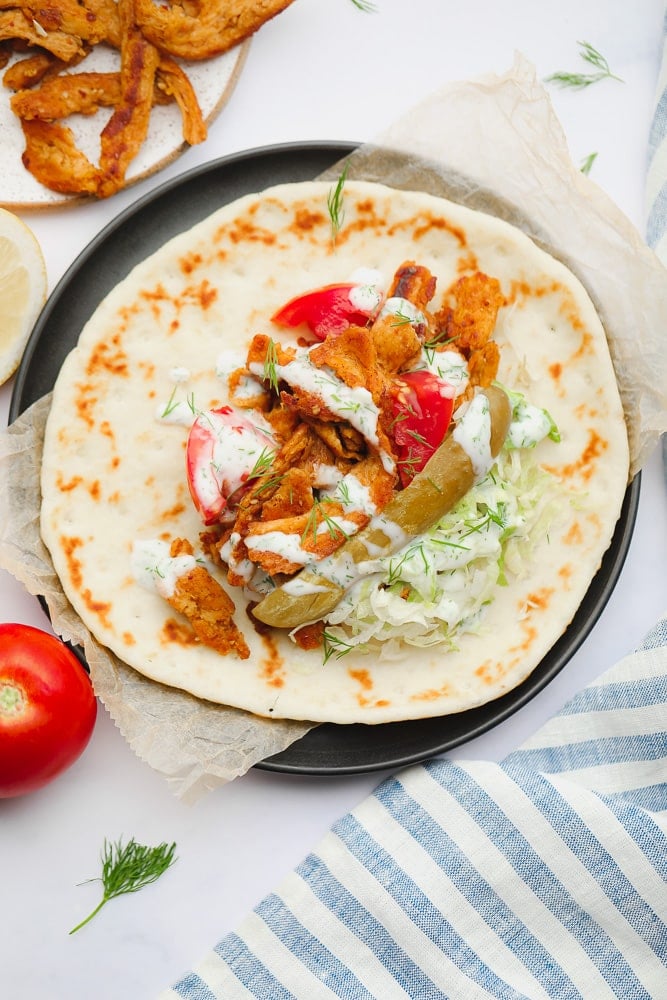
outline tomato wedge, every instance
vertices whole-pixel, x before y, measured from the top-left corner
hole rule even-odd
[[[65,770],[80,756],[90,740],[96,720],[97,704],[89,678],[73,652],[61,641],[52,635],[34,627],[16,623],[1,623],[0,628],[0,798],[19,796],[39,789]]]
[[[318,339],[323,340],[328,336],[341,333],[351,325],[365,325],[381,304],[381,296],[373,286],[353,283],[341,283],[324,286],[293,298],[271,316],[273,322],[280,326],[295,328],[305,324]]]
[[[401,374],[394,383],[392,394],[392,419],[391,431],[397,452],[399,476],[403,487],[407,486],[417,473],[422,470],[445,436],[451,420],[454,400],[450,398],[451,388],[446,382],[428,370],[420,370]]]
[[[243,494],[247,483],[268,469],[276,449],[276,443],[271,434],[228,405],[199,413],[190,430],[186,448],[186,465],[188,485],[193,502],[205,525],[211,525],[220,521],[233,520],[233,510]]]

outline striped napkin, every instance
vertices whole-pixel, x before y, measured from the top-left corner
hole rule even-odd
[[[642,646],[581,692],[528,742],[499,763],[437,760],[408,768],[385,782],[355,810],[342,818],[303,863],[193,970],[163,994],[159,1000],[231,1000],[254,997],[269,1000],[451,998],[455,1000],[537,1000],[551,998],[659,1000],[667,995],[667,617],[646,638]],[[650,149],[647,240],[667,263],[667,57],[661,77]]]
[[[500,763],[435,761],[411,767],[379,786],[375,793],[337,823],[312,854],[189,974],[162,995],[161,1000],[216,1000],[253,997],[274,1000],[449,998],[456,1000],[566,998],[644,1000],[667,998],[667,619],[663,619],[646,638],[642,647],[584,690],[530,740]]]

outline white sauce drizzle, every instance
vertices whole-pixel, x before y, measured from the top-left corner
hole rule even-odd
[[[447,398],[456,398],[464,393],[469,383],[469,371],[465,358],[457,352],[452,350],[438,351],[428,351],[422,350],[422,367],[427,369],[447,383],[451,390]]]
[[[494,460],[491,454],[490,444],[491,438],[491,420],[489,400],[483,392],[477,392],[473,399],[461,409],[452,437],[463,449],[470,459],[476,482],[480,481],[486,475],[493,465]]]
[[[196,568],[199,563],[195,556],[185,554],[174,557],[170,556],[170,543],[157,539],[135,541],[132,546],[131,561],[131,569],[134,579],[147,590],[157,593],[164,598],[170,597],[174,592],[178,578]]]
[[[311,580],[305,579],[298,575],[293,578],[282,585],[282,590],[286,593],[295,597],[306,596],[314,594],[327,592],[330,588],[325,585],[318,584]]]
[[[551,427],[551,422],[544,410],[525,401],[520,401],[513,409],[513,417],[508,431],[507,442],[510,447],[517,448],[532,448],[550,433]]]
[[[427,320],[423,313],[410,301],[400,296],[392,296],[386,300],[379,315],[382,316],[395,316],[407,320],[411,323],[416,324],[426,324]]]

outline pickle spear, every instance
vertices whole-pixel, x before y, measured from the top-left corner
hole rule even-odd
[[[267,625],[289,629],[322,619],[333,610],[353,583],[372,570],[369,565],[375,560],[393,554],[415,537],[431,528],[488,472],[503,444],[511,421],[511,407],[507,394],[495,386],[481,390],[422,470],[362,531],[348,539],[340,548],[311,568],[305,569],[267,595],[253,610],[253,616]]]

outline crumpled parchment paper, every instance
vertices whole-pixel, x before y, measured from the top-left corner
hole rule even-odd
[[[667,426],[667,354],[664,329],[667,312],[667,272],[633,226],[603,192],[571,163],[565,138],[547,95],[527,60],[518,57],[508,74],[448,85],[428,98],[371,144],[363,146],[348,158],[349,176],[375,180],[399,188],[427,190],[499,216],[518,226],[576,273],[590,292],[606,327],[629,430],[632,476],[640,469]],[[211,704],[143,677],[97,643],[68,603],[39,533],[41,443],[50,400],[47,396],[21,415],[0,439],[0,565],[46,603],[55,632],[83,649],[96,693],[137,755],[166,778],[176,795],[187,802],[240,775],[256,763],[284,749],[308,731],[308,723],[261,719],[241,710]],[[335,164],[323,177],[337,179],[341,164]]]

